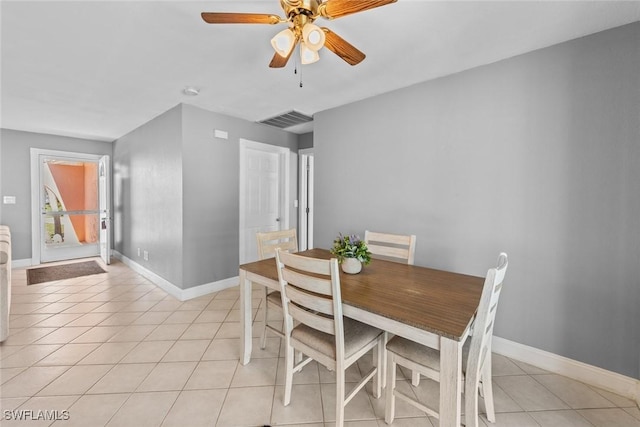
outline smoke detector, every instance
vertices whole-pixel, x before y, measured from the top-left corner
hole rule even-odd
[[[196,96],[199,94],[199,90],[197,88],[189,86],[189,87],[184,88],[183,93],[188,96]]]

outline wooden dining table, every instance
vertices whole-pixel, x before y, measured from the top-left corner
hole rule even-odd
[[[439,410],[441,427],[461,426],[461,379],[462,347],[469,334],[481,295],[484,278],[452,272],[376,259],[355,275],[340,273],[343,315],[433,348],[440,350],[440,393]],[[252,347],[252,283],[266,286],[279,291],[277,267],[274,259],[260,260],[239,266],[241,331],[240,346],[240,360],[243,365],[250,362]],[[315,258],[328,259],[333,257],[327,249],[311,249],[298,254]]]

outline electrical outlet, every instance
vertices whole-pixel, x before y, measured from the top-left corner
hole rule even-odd
[[[146,262],[147,261],[149,260],[149,256],[148,251],[145,250],[143,253],[143,258]]]

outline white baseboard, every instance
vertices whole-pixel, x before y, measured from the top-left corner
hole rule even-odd
[[[239,281],[238,276],[233,277],[188,288],[183,289],[165,279],[118,252],[114,250],[113,256],[121,261],[134,271],[146,278],[159,287],[168,293],[181,301],[185,301],[191,299],[238,285]]]
[[[492,342],[492,351],[510,358],[527,363],[545,370],[577,380],[634,400],[640,407],[640,380],[577,361],[532,347],[494,336]]]
[[[32,260],[33,259],[29,258],[28,259],[24,259],[14,260],[11,261],[12,265],[12,269],[15,268],[24,268],[32,266]]]

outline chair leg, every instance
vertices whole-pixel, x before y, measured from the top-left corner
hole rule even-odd
[[[267,287],[263,286],[262,292],[263,304],[264,304],[263,311],[263,322],[264,320],[263,328],[261,336],[261,341],[260,346],[261,350],[266,348],[267,321],[268,316],[267,291]]]
[[[373,397],[377,399],[381,396],[381,389],[383,385],[384,381],[383,373],[384,369],[385,342],[384,337],[378,340],[378,345],[374,348],[373,361],[377,369],[376,374],[373,379]]]
[[[471,378],[467,372],[467,378],[466,376],[464,385],[465,401],[465,427],[478,427],[478,395],[479,379],[478,377],[479,373],[473,373],[474,378]]]
[[[345,373],[344,366],[336,366],[336,427],[343,427],[344,423],[345,397]]]
[[[483,396],[485,404],[487,418],[491,423],[495,423],[495,410],[493,397],[491,359],[490,354],[487,354],[486,360],[482,369],[481,380],[481,387],[483,392]]]
[[[292,384],[294,364],[294,349],[289,344],[288,339],[286,339],[286,347],[285,366],[286,364],[285,373],[285,384],[284,403],[283,401],[284,406],[289,405],[291,398]]]
[[[394,393],[396,386],[396,366],[393,353],[386,352],[387,354],[387,369],[386,367],[387,378],[385,391],[386,395],[385,416],[385,422],[390,425],[393,421],[395,416],[395,398]]]
[[[386,372],[387,366],[387,358],[386,345],[390,338],[388,332],[384,330],[383,341],[383,349],[381,365],[378,365],[378,368],[381,369],[382,381],[382,388],[386,388],[386,382],[387,376]]]

